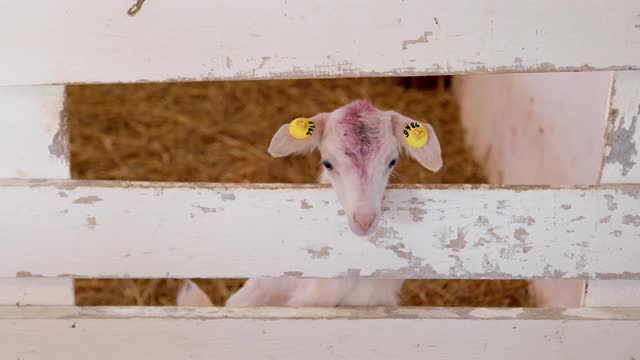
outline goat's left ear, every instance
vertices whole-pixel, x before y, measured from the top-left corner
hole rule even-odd
[[[394,111],[387,112],[391,117],[394,135],[400,145],[409,155],[420,163],[424,167],[433,172],[437,172],[441,168],[443,163],[441,155],[441,149],[439,141],[433,128],[428,124],[419,122]],[[428,136],[426,143],[422,144],[420,140],[421,136],[415,137],[416,131],[419,135],[421,131],[426,131]],[[409,133],[413,130],[414,134]],[[412,143],[411,146],[408,142]],[[424,129],[419,129],[421,127]]]
[[[206,293],[198,287],[199,286],[190,280],[186,280],[181,286],[178,292],[177,298],[176,300],[177,306],[186,306],[190,307],[207,306],[213,306],[212,302]]]
[[[293,136],[290,130],[291,123],[287,123],[281,126],[278,131],[274,134],[268,149],[268,153],[274,157],[284,157],[292,154],[310,152],[314,150],[320,143],[326,120],[329,116],[329,113],[319,113],[310,119],[309,124],[313,124],[313,129],[307,133],[307,137],[297,138]],[[309,127],[305,127],[304,130],[307,131]]]

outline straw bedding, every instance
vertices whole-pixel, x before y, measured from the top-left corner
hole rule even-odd
[[[69,121],[72,177],[78,179],[219,182],[255,182],[314,183],[317,175],[319,159],[318,154],[273,160],[266,152],[271,136],[280,125],[298,116],[311,116],[318,112],[329,111],[358,98],[366,98],[382,109],[394,109],[406,115],[432,124],[442,144],[444,165],[440,172],[433,174],[407,158],[401,158],[391,183],[486,183],[481,166],[473,160],[466,146],[455,100],[448,86],[448,77],[410,79],[388,78],[357,79],[257,81],[68,86],[67,91],[67,112]],[[532,306],[526,281],[418,280],[408,280],[401,293],[402,305],[421,306]],[[173,279],[76,279],[76,302],[80,305],[173,305],[180,281]],[[219,305],[242,285],[243,279],[198,279],[197,283],[208,293],[214,303]]]

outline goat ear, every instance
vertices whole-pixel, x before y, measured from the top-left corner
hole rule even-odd
[[[441,156],[441,149],[439,141],[435,132],[431,125],[417,121],[398,113],[394,111],[387,112],[391,115],[394,134],[399,144],[405,151],[411,157],[418,161],[422,166],[433,172],[437,172],[442,166],[443,162]],[[412,123],[417,123],[423,126],[426,130],[428,134],[428,139],[426,143],[420,147],[411,147],[405,140],[405,136],[404,132],[407,125]]]
[[[190,280],[186,280],[179,289],[176,302],[177,306],[200,307],[213,306],[212,302],[206,294],[194,283]]]
[[[299,139],[292,136],[289,132],[289,123],[282,125],[272,138],[268,151],[271,156],[276,157],[284,157],[296,153],[312,152],[319,144],[323,133],[326,120],[329,116],[329,113],[320,113],[310,119],[315,125],[315,129],[311,136],[303,139]]]

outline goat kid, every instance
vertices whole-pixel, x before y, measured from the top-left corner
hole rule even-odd
[[[283,124],[273,137],[268,152],[275,157],[282,157],[300,153],[308,153],[316,149],[320,150],[322,161],[322,171],[319,181],[323,184],[331,184],[347,216],[349,227],[354,234],[361,236],[371,235],[376,229],[380,218],[383,195],[390,175],[398,161],[402,149],[425,168],[435,172],[442,167],[441,148],[437,137],[431,125],[413,120],[394,111],[381,111],[365,100],[357,100],[330,113],[320,113],[310,119],[315,127],[302,139],[293,136],[289,129],[290,124]],[[404,280],[357,278],[334,279],[279,278],[252,278],[247,281],[242,288],[226,301],[227,307],[284,306],[298,307],[307,306],[397,306],[398,294]],[[177,300],[178,306],[211,306],[210,299],[193,283],[187,280],[180,289]],[[413,140],[418,137],[418,144],[408,140],[411,134]],[[414,128],[417,132],[409,133]]]

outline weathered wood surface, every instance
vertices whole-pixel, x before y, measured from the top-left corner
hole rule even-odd
[[[359,76],[416,75],[451,73],[492,72],[569,71],[615,69],[640,69],[640,4],[635,0],[554,1],[466,0],[453,3],[446,0],[395,0],[376,3],[364,0],[344,2],[339,0],[255,1],[248,3],[231,0],[192,0],[187,4],[165,0],[147,0],[136,13],[127,14],[134,0],[91,2],[80,0],[63,0],[52,2],[33,2],[0,0],[0,42],[3,46],[0,85],[90,82],[120,82],[221,79],[300,78]]]
[[[586,289],[583,303],[585,306],[598,307],[604,306],[619,307],[636,307],[640,306],[640,281],[636,280],[589,280],[587,289]]]
[[[73,280],[66,278],[31,278],[0,278],[0,305],[74,305],[74,297]]]
[[[639,183],[639,177],[633,177],[638,156],[635,149],[640,142],[640,130],[633,125],[640,110],[640,72],[636,71],[617,72],[530,74],[509,74],[488,76],[472,75],[455,78],[455,87],[461,107],[461,118],[468,132],[468,138],[477,160],[484,164],[488,177],[492,183],[516,184],[570,184]],[[534,281],[537,304],[567,307],[585,304],[595,306],[637,306],[640,302],[640,282],[611,280],[591,282],[586,290],[584,281]],[[605,134],[612,107],[609,135]],[[611,247],[617,243],[612,239]]]
[[[3,180],[0,184],[0,218],[2,230],[0,276],[55,276],[66,275],[96,277],[228,277],[283,276],[327,277],[367,275],[418,278],[615,278],[640,279],[640,189],[638,185],[568,188],[460,186],[408,186],[388,190],[379,231],[367,239],[351,234],[332,190],[318,186],[159,183]]]
[[[0,178],[33,178],[66,179],[70,178],[66,120],[64,109],[64,86],[59,86],[0,87]],[[45,305],[74,305],[73,279],[0,278],[0,304]],[[3,224],[12,220],[13,216],[6,216],[0,220],[0,242],[5,241]],[[2,263],[9,253],[0,254],[0,263]],[[6,206],[20,207],[21,201],[17,202]],[[6,201],[0,195],[0,202]]]
[[[640,183],[640,71],[620,71],[614,73],[610,103],[608,127],[605,135],[606,143],[603,155],[600,183]],[[588,286],[584,293],[584,305],[589,306],[640,306],[640,281],[627,280],[627,281],[619,280],[615,281],[588,281]]]
[[[467,132],[467,139],[477,161],[481,162],[491,183],[498,184],[577,185],[594,185],[599,183],[605,142],[604,136],[608,120],[612,79],[615,72],[589,72],[581,73],[467,75],[454,78],[454,87],[460,106],[460,116]],[[566,281],[535,280],[531,283],[538,306],[575,307],[584,305],[586,280]]]
[[[32,360],[59,358],[124,359],[244,359],[263,358],[286,359],[503,359],[634,359],[640,355],[640,310],[636,308],[529,309],[445,308],[363,309],[286,309],[260,308],[256,309],[131,307],[85,308],[63,307],[0,307],[0,337],[4,340],[0,350],[0,358]]]
[[[612,92],[610,115],[610,119],[606,136],[607,143],[604,152],[604,158],[602,164],[601,183],[640,183],[640,71],[624,71],[615,73]]]
[[[0,178],[45,178],[62,179],[69,178],[68,146],[66,132],[66,120],[64,112],[64,86],[59,86],[43,87],[0,87]],[[0,60],[3,64],[1,68],[6,69],[4,61]],[[0,2],[0,14],[2,14],[2,6]],[[6,55],[3,49],[1,57]]]

